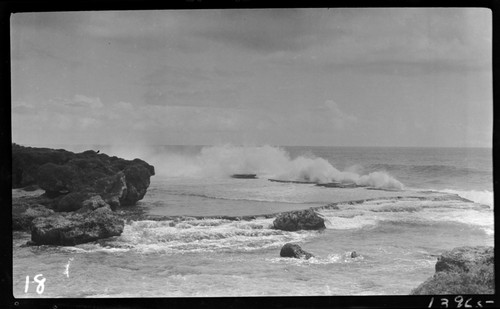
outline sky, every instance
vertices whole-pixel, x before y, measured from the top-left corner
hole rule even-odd
[[[15,13],[11,17],[12,141],[24,145],[211,145],[215,144],[264,145],[440,147],[492,147],[492,12],[485,8],[326,9],[180,10],[59,12]]]

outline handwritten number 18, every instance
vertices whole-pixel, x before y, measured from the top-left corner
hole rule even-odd
[[[41,295],[43,293],[44,289],[44,284],[46,280],[47,279],[42,277],[44,276],[41,274],[39,274],[34,277],[34,283],[38,283],[38,285],[36,288],[36,292]],[[30,283],[29,276],[26,276],[25,293],[28,293],[29,285]]]

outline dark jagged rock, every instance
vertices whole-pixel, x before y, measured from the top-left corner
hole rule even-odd
[[[124,221],[112,212],[110,208],[106,207],[101,207],[93,211],[84,213],[77,213],[57,214],[53,216],[36,218],[32,223],[31,228],[31,240],[37,245],[55,245],[70,246],[93,241],[114,236],[119,236],[123,231],[124,225]]]
[[[21,188],[30,185],[36,184],[36,179],[39,167],[44,164],[48,163],[59,164],[65,164],[74,154],[68,151],[61,149],[57,150],[53,149],[43,148],[26,147],[15,144],[12,144],[12,188]]]
[[[355,258],[360,256],[359,255],[356,251],[352,251],[350,255],[351,258]]]
[[[308,181],[304,181],[286,180],[272,179],[268,179],[269,181],[274,182],[286,183],[303,184],[316,184],[317,182]]]
[[[13,188],[31,185],[37,185],[44,190],[47,197],[54,199],[54,210],[59,211],[73,211],[79,209],[86,198],[95,195],[100,195],[104,201],[114,209],[121,205],[133,205],[139,200],[143,198],[150,184],[150,177],[155,174],[154,167],[140,159],[128,160],[110,156],[90,150],[80,153],[73,153],[68,151],[39,148],[25,147],[13,144],[12,148],[13,160],[13,177],[12,184]]]
[[[124,205],[132,205],[139,200],[143,198],[146,193],[146,191],[150,184],[150,176],[155,174],[153,169],[148,166],[134,160],[138,164],[129,166],[126,168],[124,170],[126,185],[126,195],[119,201]]]
[[[36,181],[40,188],[46,191],[48,196],[56,196],[64,194],[72,191],[77,189],[77,172],[74,166],[68,165],[60,165],[51,163],[47,163],[42,165],[38,169],[38,173],[36,177]]]
[[[494,267],[494,247],[489,247],[479,246],[473,247],[468,246],[455,248],[440,255],[435,267],[435,274],[410,292],[415,295],[458,294],[491,294],[495,293]]]
[[[46,192],[40,195],[35,192],[29,196],[21,196],[13,197],[12,211],[13,215],[13,229],[31,230],[33,244],[73,245],[122,234],[124,224],[118,213],[111,212],[119,206],[133,205],[145,195],[150,183],[150,177],[155,174],[154,167],[139,159],[129,160],[109,156],[91,150],[80,153],[73,153],[65,150],[25,147],[13,144],[12,149],[13,164],[12,169],[12,188],[18,188],[30,186],[42,188]]]
[[[280,256],[283,257],[288,257],[302,259],[308,259],[315,256],[310,253],[305,251],[299,246],[300,245],[290,243],[286,243],[282,248],[280,252]]]
[[[325,228],[324,219],[317,215],[317,213],[312,209],[306,209],[308,210],[303,210],[287,212],[280,214],[276,218],[273,222],[274,228],[287,231],[308,230],[316,230]]]
[[[256,179],[257,174],[235,174],[231,175],[232,178],[247,179]]]
[[[453,250],[445,252],[439,257],[435,267],[435,272],[446,271],[469,271],[470,267],[479,264],[494,264],[494,254],[493,247],[478,246],[474,247],[467,246],[463,247],[454,248]]]
[[[59,212],[67,212],[74,211],[79,209],[83,206],[83,202],[90,197],[89,193],[83,192],[72,192],[63,196],[57,201],[55,210]]]
[[[354,183],[344,183],[332,182],[330,183],[319,183],[315,185],[318,186],[330,188],[353,188],[362,187]]]
[[[96,181],[92,188],[92,191],[100,195],[104,201],[110,205],[111,209],[115,210],[118,206],[123,205],[131,205],[123,202],[123,200],[126,196],[127,192],[127,185],[125,175],[122,171],[116,174],[108,177],[104,177]],[[134,199],[134,203],[140,199]],[[148,179],[149,182],[149,176]]]
[[[98,195],[90,197],[82,202],[82,207],[77,211],[82,212],[93,211],[99,208],[104,207],[110,207],[110,209],[111,209],[110,205],[105,202],[99,195]]]
[[[32,221],[36,218],[41,217],[45,217],[53,215],[54,211],[45,207],[45,206],[39,204],[19,203],[13,203],[12,214],[12,230],[30,230]]]

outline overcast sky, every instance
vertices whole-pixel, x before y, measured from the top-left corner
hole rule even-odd
[[[31,13],[14,14],[11,19],[12,101],[12,142],[27,145],[78,144],[241,144],[363,146],[415,146],[492,147],[492,15],[489,9],[413,9],[299,9],[160,11],[134,11]]]

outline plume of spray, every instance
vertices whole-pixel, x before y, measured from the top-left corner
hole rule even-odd
[[[184,149],[165,151],[138,149],[124,153],[124,150],[113,149],[113,153],[129,159],[136,157],[143,159],[155,166],[156,175],[170,177],[227,177],[233,174],[257,174],[263,177],[294,181],[308,181],[320,183],[338,182],[343,183],[354,183],[358,185],[390,189],[403,189],[403,184],[385,172],[375,172],[365,175],[361,175],[353,171],[339,171],[328,161],[322,158],[312,156],[299,156],[295,158],[291,158],[288,152],[282,148],[273,146],[241,146],[223,145],[221,146],[206,146],[195,152]]]

